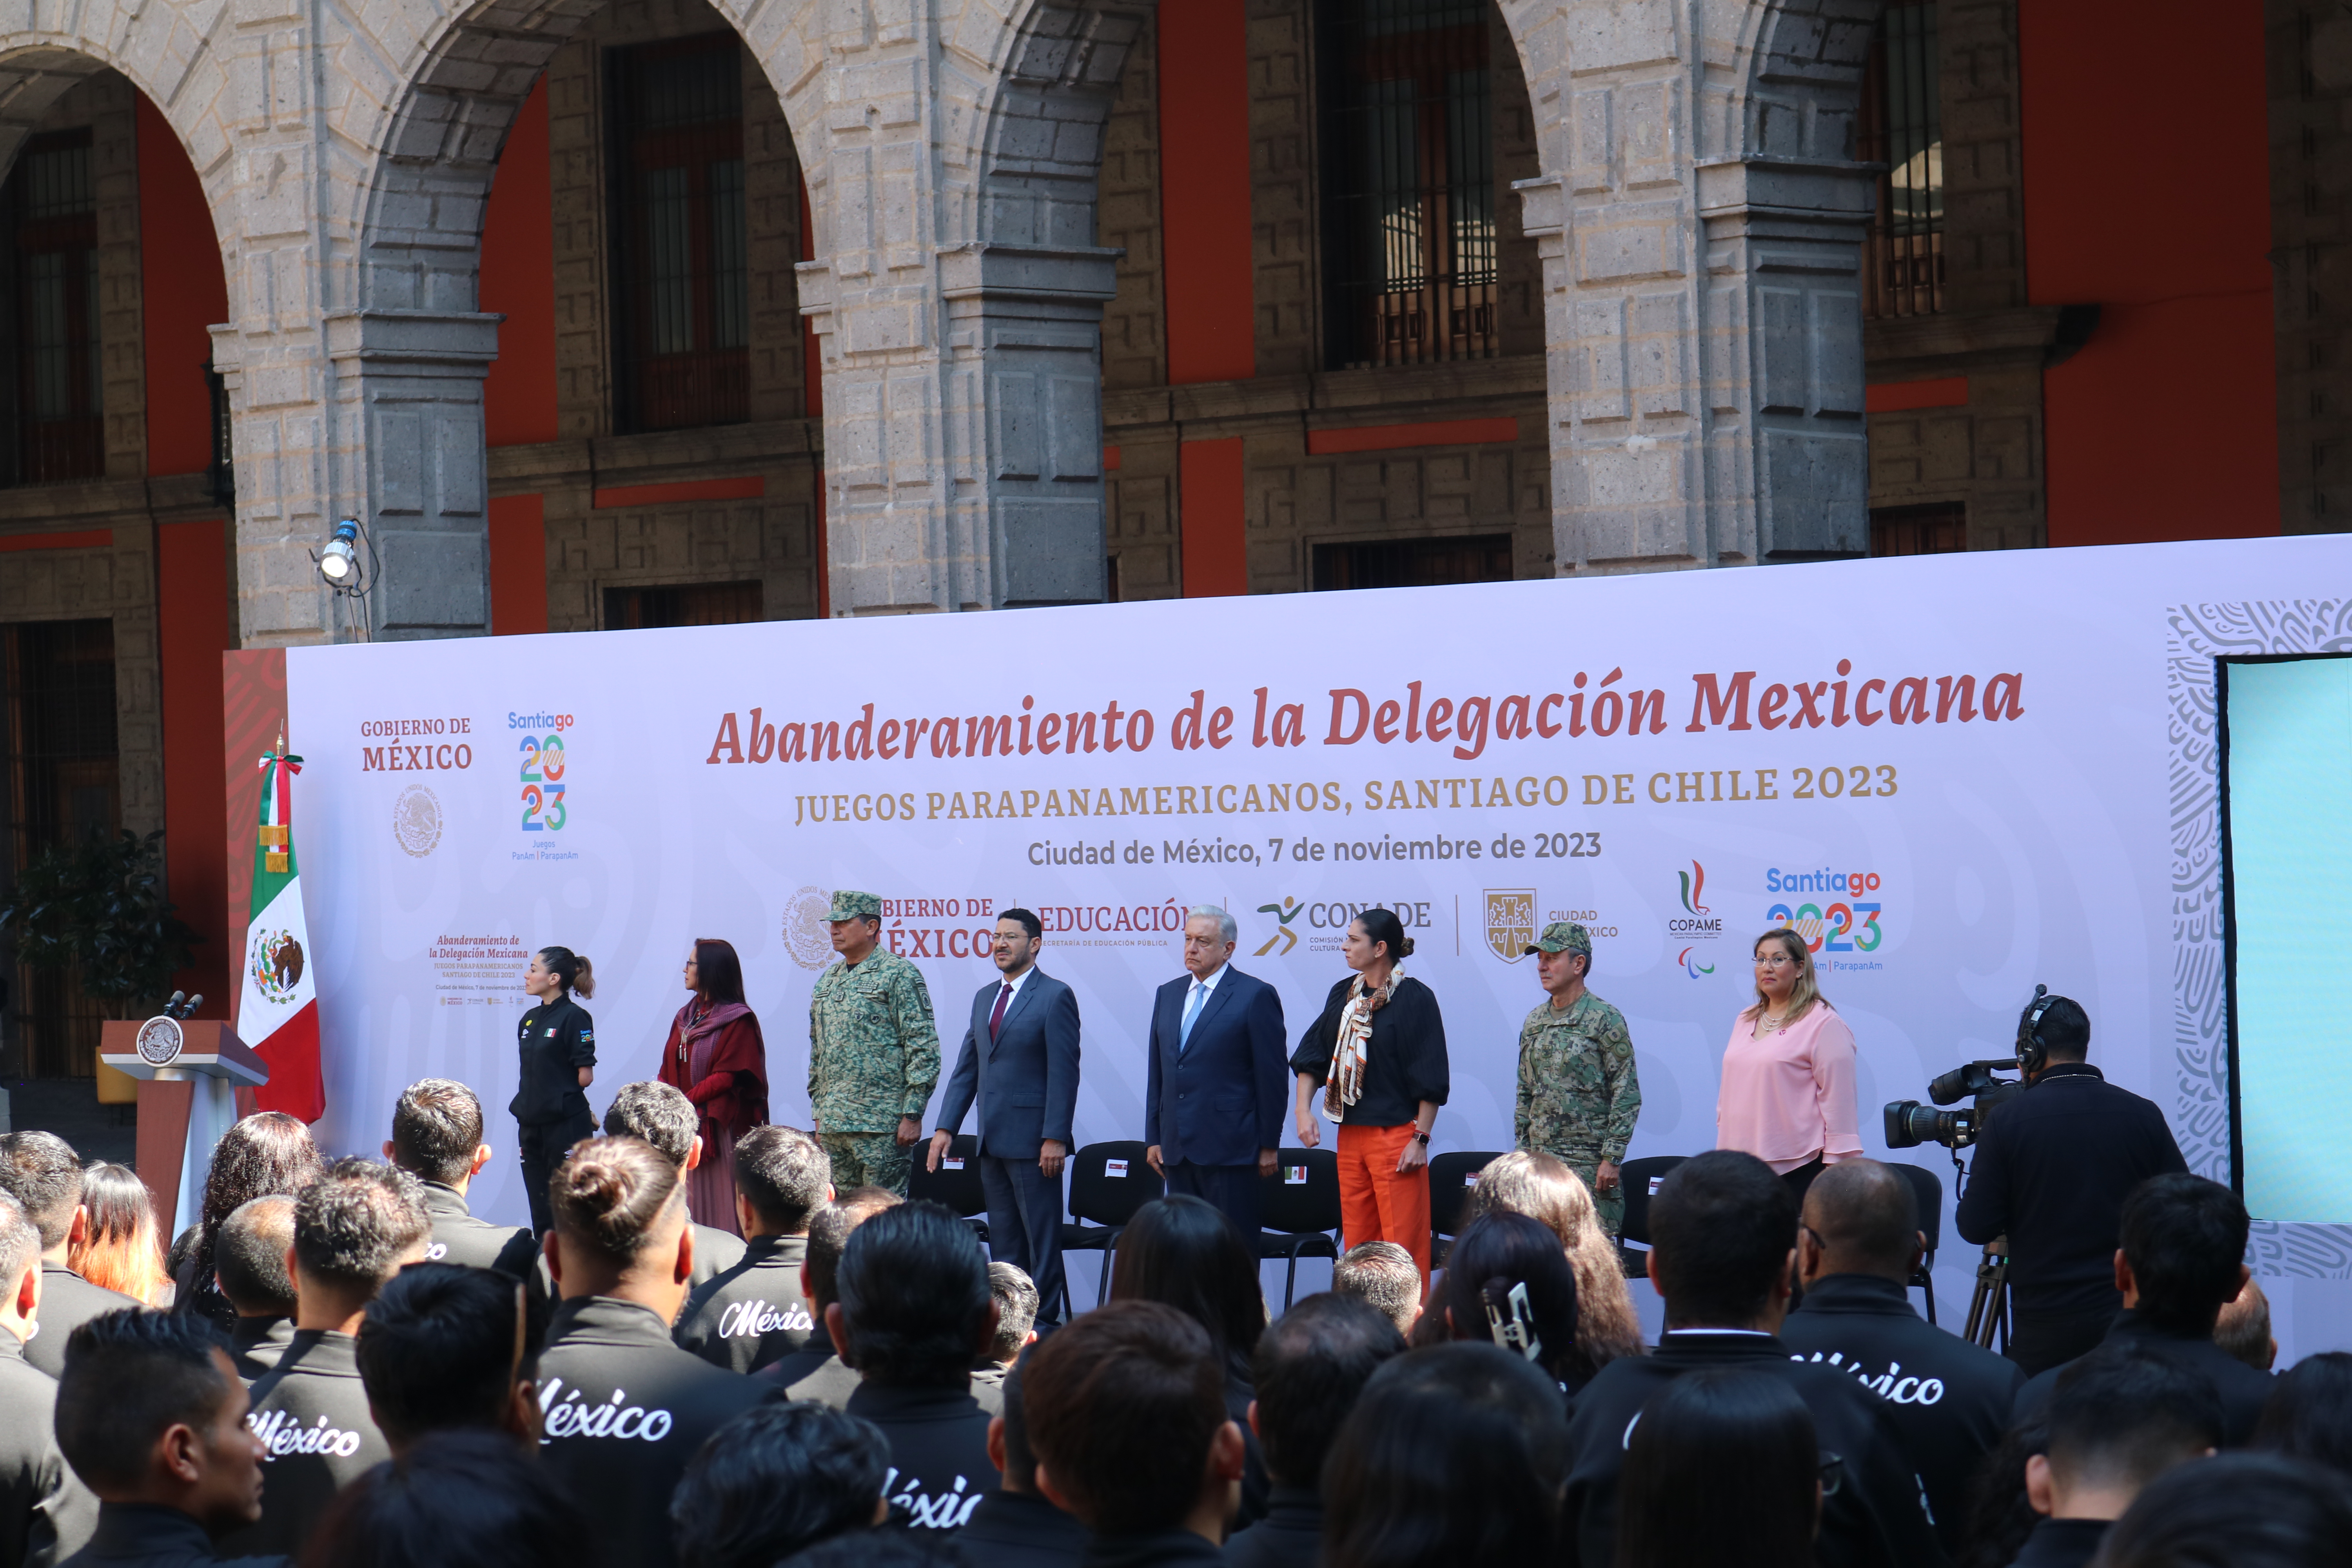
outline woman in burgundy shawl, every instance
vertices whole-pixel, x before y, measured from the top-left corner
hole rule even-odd
[[[730,942],[699,938],[683,969],[684,984],[694,995],[677,1016],[662,1054],[657,1078],[686,1093],[700,1115],[701,1158],[688,1176],[689,1211],[696,1223],[740,1235],[734,1205],[733,1149],[739,1136],[767,1120],[767,1082],[764,1046],[758,1020],[745,1002],[740,960]]]

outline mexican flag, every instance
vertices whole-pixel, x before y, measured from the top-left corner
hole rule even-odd
[[[239,1037],[270,1066],[270,1080],[254,1092],[260,1110],[287,1111],[309,1123],[325,1112],[318,1009],[300,890],[290,833],[290,780],[300,769],[301,758],[287,754],[282,734],[277,749],[258,759],[261,782],[257,847],[236,1027]]]

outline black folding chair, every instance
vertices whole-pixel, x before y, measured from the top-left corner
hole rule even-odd
[[[1937,1322],[1935,1295],[1932,1272],[1940,1237],[1944,1186],[1937,1172],[1918,1166],[1895,1163],[1892,1167],[1911,1184],[1917,1205],[1919,1228],[1925,1239],[1925,1249],[1920,1263],[1906,1282],[1907,1287],[1921,1289],[1925,1294],[1926,1316],[1931,1326]]]
[[[1108,1278],[1118,1236],[1144,1205],[1164,1194],[1164,1181],[1146,1160],[1146,1144],[1139,1141],[1110,1141],[1081,1146],[1070,1159],[1069,1212],[1075,1218],[1062,1226],[1063,1253],[1097,1249],[1104,1255],[1097,1294],[1099,1302],[1107,1293]],[[1063,1300],[1065,1321],[1075,1313],[1066,1269]]]
[[[1635,1243],[1645,1248],[1652,1243],[1646,1219],[1650,1199],[1664,1176],[1688,1157],[1681,1155],[1659,1155],[1627,1161],[1619,1167],[1624,1204],[1620,1252],[1629,1273],[1633,1273],[1633,1258],[1622,1243]]]
[[[966,1219],[984,1246],[989,1240],[984,1187],[977,1163],[979,1141],[976,1134],[956,1134],[937,1172],[928,1170],[928,1144],[918,1145],[913,1152],[908,1194],[908,1201],[926,1200],[939,1203]]]
[[[1287,1310],[1294,1300],[1297,1264],[1301,1257],[1339,1258],[1337,1234],[1342,1223],[1336,1152],[1328,1149],[1285,1148],[1278,1151],[1276,1172],[1263,1180],[1262,1228],[1255,1241],[1260,1258],[1284,1258],[1288,1260],[1284,1310]]]
[[[1429,1162],[1430,1203],[1433,1267],[1440,1265],[1444,1251],[1440,1242],[1450,1240],[1461,1227],[1460,1216],[1468,1193],[1486,1165],[1501,1156],[1497,1152],[1457,1151],[1433,1155]]]

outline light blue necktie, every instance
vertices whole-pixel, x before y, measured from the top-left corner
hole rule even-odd
[[[1196,980],[1180,1027],[1180,1058],[1189,1048],[1189,1040],[1208,993],[1208,987]]]

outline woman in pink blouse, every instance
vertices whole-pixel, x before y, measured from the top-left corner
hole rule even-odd
[[[1717,1112],[1717,1147],[1750,1152],[1782,1174],[1801,1204],[1806,1188],[1824,1166],[1862,1156],[1854,1076],[1855,1042],[1853,1033],[1817,990],[1815,970],[1801,936],[1783,927],[1759,937],[1753,952],[1757,1002],[1738,1016],[1724,1058]]]

